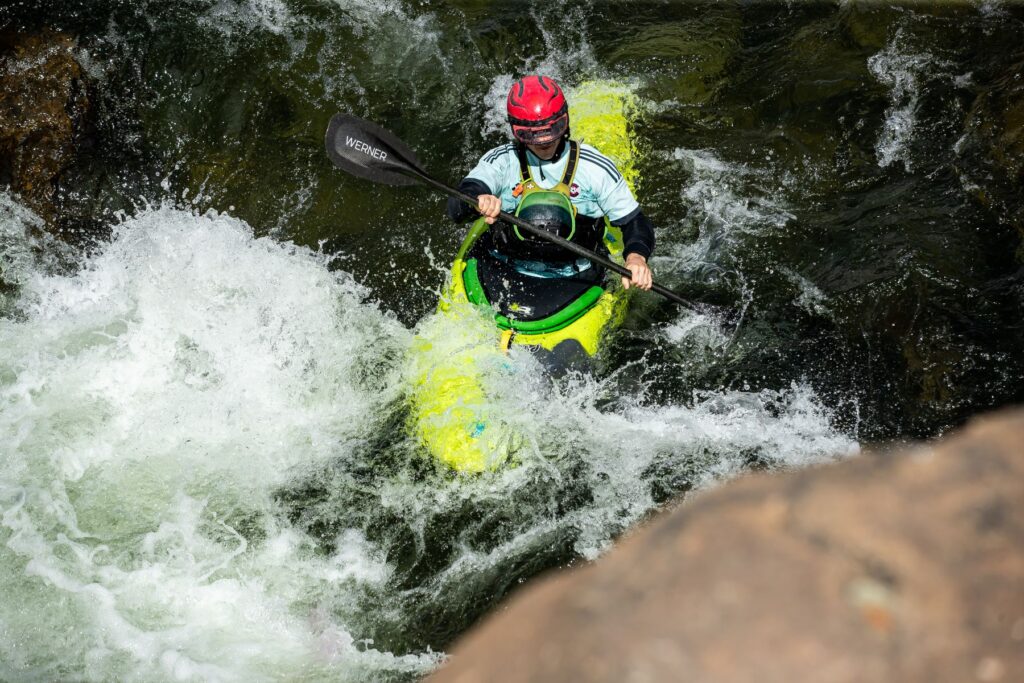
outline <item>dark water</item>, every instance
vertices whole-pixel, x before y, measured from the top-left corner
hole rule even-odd
[[[979,412],[1024,398],[1024,251],[1021,244],[1024,7],[1000,2],[933,5],[720,3],[455,2],[235,0],[7,3],[0,20],[19,30],[55,29],[76,34],[94,105],[87,143],[59,187],[63,237],[77,246],[105,244],[121,210],[130,217],[170,201],[181,215],[214,209],[246,221],[257,234],[336,256],[328,265],[369,289],[360,296],[390,324],[409,329],[431,312],[461,233],[442,219],[443,198],[427,190],[386,188],[345,177],[330,167],[321,146],[328,119],[342,109],[378,122],[405,139],[436,176],[456,181],[484,150],[507,137],[500,117],[504,90],[514,75],[543,70],[569,85],[607,78],[628,84],[640,104],[631,125],[640,154],[639,200],[658,228],[657,279],[709,307],[695,318],[652,296],[639,296],[595,377],[557,388],[517,387],[539,403],[562,399],[570,408],[534,408],[522,418],[562,421],[562,431],[539,428],[540,451],[551,455],[554,468],[530,467],[495,484],[454,481],[411,456],[399,400],[384,404],[378,421],[316,467],[272,486],[273,518],[308,535],[318,554],[333,554],[352,529],[392,568],[387,582],[356,588],[328,611],[383,653],[439,651],[513,586],[544,569],[592,556],[658,504],[700,482],[726,460],[722,475],[748,467],[800,465],[843,443],[933,437]],[[341,675],[408,677],[424,669],[368,660]],[[644,455],[631,470],[601,471],[600,457],[625,459],[633,438]],[[271,535],[266,523],[229,519],[255,549]],[[387,371],[403,345],[396,340],[364,363]],[[688,430],[705,435],[681,446],[665,433]],[[367,370],[365,385],[395,381]],[[813,428],[794,418],[819,415]],[[608,416],[617,426],[590,428]]]

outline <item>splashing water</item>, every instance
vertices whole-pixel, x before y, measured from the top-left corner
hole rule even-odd
[[[889,88],[890,107],[886,110],[884,125],[876,145],[876,152],[879,166],[885,168],[898,161],[902,162],[906,171],[910,172],[912,168],[909,146],[914,137],[923,70],[934,60],[927,54],[908,54],[903,45],[903,33],[898,31],[884,51],[872,56],[868,61],[869,70],[878,80]]]
[[[227,37],[236,31],[244,33],[259,30],[264,30],[276,35],[283,35],[298,20],[281,0],[251,0],[241,3],[236,0],[220,0],[212,5],[197,23],[201,26],[222,32]]]
[[[8,192],[0,192],[0,284],[11,286],[21,285],[30,275],[36,264],[36,259],[32,251],[33,241],[29,235],[30,230],[42,228],[43,222],[41,218],[15,201]]]
[[[707,248],[711,242],[723,246],[736,241],[738,235],[749,234],[763,235],[772,230],[779,230],[795,219],[782,198],[766,196],[752,196],[750,189],[742,187],[746,178],[765,173],[740,164],[724,162],[708,150],[676,149],[671,158],[683,164],[692,173],[692,180],[682,191],[682,198],[690,208],[694,221],[698,223],[701,234],[700,244]],[[695,249],[695,245],[687,245],[686,249]]]
[[[0,677],[86,678],[250,680],[306,673],[421,672],[438,662],[434,654],[395,657],[357,644],[341,622],[316,608],[320,596],[386,580],[388,567],[354,531],[341,536],[332,555],[317,554],[314,543],[276,520],[271,492],[298,471],[343,453],[345,441],[363,432],[394,385],[387,375],[406,339],[406,331],[364,301],[365,292],[346,277],[331,275],[321,255],[253,236],[243,222],[215,213],[199,216],[165,207],[150,209],[118,226],[115,240],[73,277],[34,273],[25,284],[18,306],[24,319],[0,326],[0,440],[3,444],[0,479],[2,593],[0,616],[6,635],[0,642]]]
[[[165,206],[146,209],[116,226],[114,240],[71,275],[55,274],[38,265],[24,265],[14,314],[0,324],[0,589],[7,598],[0,603],[0,678],[261,680],[267,678],[403,680],[420,676],[442,661],[438,650],[515,584],[546,567],[597,556],[622,532],[675,492],[709,484],[755,463],[799,466],[855,447],[829,427],[828,413],[805,386],[774,392],[705,392],[686,405],[651,405],[642,392],[610,399],[615,376],[576,375],[550,381],[526,349],[516,349],[500,373],[503,390],[488,399],[529,440],[517,453],[518,465],[481,477],[454,477],[428,461],[402,427],[403,369],[413,334],[366,300],[367,292],[320,253],[254,235],[245,223],[214,211],[201,215]],[[4,214],[4,235],[14,235],[29,213]]]

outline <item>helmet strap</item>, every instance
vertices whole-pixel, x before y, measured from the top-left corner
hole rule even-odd
[[[568,135],[566,134],[560,139],[560,143],[550,161],[555,161],[561,158],[567,147]]]

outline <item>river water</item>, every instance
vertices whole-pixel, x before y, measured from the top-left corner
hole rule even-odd
[[[546,569],[588,561],[665,503],[745,471],[805,466],[856,453],[861,444],[937,436],[976,412],[1024,398],[1019,156],[1024,10],[1003,2],[953,5],[417,2],[393,0],[94,0],[89,2],[7,3],[0,16],[22,30],[59,29],[76,35],[94,106],[86,143],[59,185],[59,238],[43,236],[40,220],[12,194],[0,196],[0,680],[414,680],[442,663],[453,640],[516,587]],[[331,169],[321,145],[329,116],[347,109],[401,135],[436,175],[456,182],[484,150],[505,140],[502,95],[516,74],[544,71],[571,88],[590,79],[613,80],[632,92],[640,201],[657,226],[656,278],[706,306],[695,314],[640,294],[594,373],[551,380],[525,352],[505,366],[494,407],[530,436],[519,466],[480,477],[457,477],[431,464],[406,428],[407,353],[417,332],[436,334],[433,310],[461,233],[443,220],[443,198],[425,189],[376,187]]]

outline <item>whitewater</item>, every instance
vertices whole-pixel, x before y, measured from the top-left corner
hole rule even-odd
[[[228,214],[163,203],[118,218],[112,237],[74,268],[40,255],[31,212],[4,196],[3,244],[4,281],[19,283],[0,322],[0,634],[0,678],[124,680],[400,680],[425,674],[444,660],[444,653],[402,631],[453,601],[470,621],[474,602],[494,592],[493,577],[536,557],[556,538],[579,558],[597,558],[615,537],[659,505],[650,472],[683,480],[676,488],[708,486],[747,467],[752,455],[778,466],[800,466],[856,450],[855,442],[830,428],[828,414],[809,389],[796,384],[779,392],[707,392],[682,405],[658,405],[638,396],[606,400],[610,379],[579,375],[553,383],[525,356],[513,359],[512,386],[532,399],[504,407],[539,427],[519,467],[480,477],[461,477],[432,469],[402,425],[403,373],[413,335],[327,254],[255,234],[246,223]],[[380,530],[374,516],[383,509],[419,533],[413,547]],[[442,552],[427,526],[454,515],[465,526]],[[334,491],[332,510],[298,492]],[[506,516],[506,532],[485,531],[487,517]],[[558,500],[567,490],[586,491],[574,504]],[[355,469],[372,470],[379,463],[381,471],[355,483]],[[686,326],[676,321],[669,333],[686,336]],[[707,336],[706,325],[695,325],[698,342]]]

